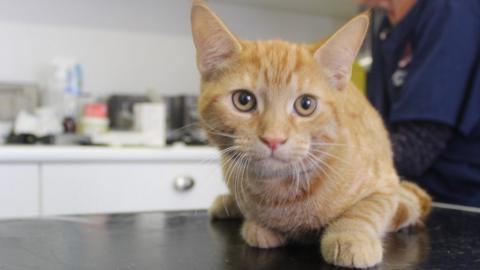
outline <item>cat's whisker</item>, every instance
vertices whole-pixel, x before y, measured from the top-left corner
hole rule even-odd
[[[332,170],[331,169],[327,167],[315,160],[314,161],[313,163],[315,168],[320,170],[323,174],[326,179],[328,179],[332,178],[332,173],[328,172]],[[334,175],[333,176],[334,180],[340,177],[341,179],[342,177],[338,175],[340,174],[334,173],[333,173]]]
[[[236,152],[231,156],[223,156],[226,158],[225,163],[228,163],[228,167],[227,164],[224,164],[225,168],[226,166],[227,171],[225,177],[228,183],[231,181],[232,181],[232,179],[231,175],[233,172],[234,159],[236,159],[238,155],[241,155],[237,152]]]
[[[231,146],[229,147],[228,147],[224,149],[218,150],[221,155],[227,155],[240,149],[240,147],[238,146]]]
[[[217,150],[220,155],[220,159],[229,155],[230,155],[240,149],[240,147],[238,146],[231,146],[224,149],[219,150],[218,148]],[[215,157],[213,158],[202,159],[200,162],[201,165],[212,164],[217,164],[219,158]]]
[[[215,164],[217,162],[217,158],[206,158],[208,159],[204,159],[200,160],[200,164],[202,165],[211,164]]]
[[[325,169],[317,162],[310,156],[312,154],[308,155],[307,154],[306,161],[311,165],[308,165],[314,169],[319,169],[325,176],[329,176],[328,175]]]
[[[310,142],[311,145],[318,146],[336,146],[353,147],[358,147],[350,144],[331,143],[317,142],[316,142]]]
[[[236,162],[235,161],[238,157],[240,155],[239,153],[235,153],[233,157],[231,158],[230,163],[231,163],[229,167],[229,185],[230,187],[233,183],[233,189],[234,197],[237,198],[238,198],[237,191],[237,181],[235,177],[235,166]],[[236,202],[238,206],[238,201],[236,198]]]
[[[214,127],[210,125],[205,121],[200,121],[202,126],[206,132],[210,133],[211,134],[226,137],[236,139],[240,137],[232,134],[229,134],[217,129]]]
[[[240,183],[240,190],[242,198],[241,199],[242,201],[246,201],[247,193],[246,195],[245,186],[249,182],[245,180],[245,175],[249,176],[248,175],[247,169],[248,163],[248,155],[245,153],[244,153],[241,158],[240,163],[240,172],[238,175],[239,177],[237,181]],[[241,209],[240,206],[239,209]]]
[[[225,160],[221,159],[222,162],[223,174],[224,179],[227,184],[228,187],[229,185],[229,179],[228,175],[229,167],[225,164],[231,160],[231,157],[227,156],[226,157],[227,159]],[[225,213],[226,211],[227,216],[229,216],[229,213],[227,205],[225,200],[225,196],[222,197],[222,202]],[[223,154],[222,156],[225,158],[225,157]]]
[[[333,166],[329,164],[325,161],[321,159],[320,158],[320,163],[321,163],[330,170],[339,178],[342,180],[346,180],[345,179],[344,173],[343,173],[338,170],[337,166]],[[350,167],[349,164],[345,164],[345,165],[347,168]]]
[[[237,168],[239,163],[238,162],[240,159],[242,155],[241,153],[236,153],[232,160],[231,169],[231,174],[230,178],[234,183],[235,186],[237,184],[238,180],[237,176],[238,172]]]
[[[307,170],[303,163],[303,161],[300,161],[300,165],[302,168],[304,176],[307,172]],[[305,179],[307,187],[307,191],[311,190],[310,189],[310,181],[307,177],[307,179]]]
[[[299,191],[300,179],[300,172],[297,165],[295,164],[294,163],[295,175],[296,176],[295,179],[296,188],[295,192],[297,195]]]
[[[340,161],[346,164],[346,165],[350,165],[350,163],[346,160],[340,157],[329,152],[318,149],[313,149],[311,152],[314,154],[319,154],[328,156]]]
[[[298,194],[299,193],[301,188],[300,184],[302,184],[302,169],[300,165],[301,164],[296,164],[297,170],[297,189],[296,194]]]
[[[335,169],[326,162],[323,160],[310,153],[309,153],[311,157],[319,163],[324,166],[328,169],[339,178],[342,180],[344,180],[344,177]]]
[[[238,181],[235,176],[236,172],[236,169],[237,161],[241,155],[239,152],[235,153],[233,157],[229,157],[229,161],[231,164],[228,168],[228,181],[230,187],[230,182],[234,181],[233,182],[233,189],[234,196],[235,198],[239,198],[238,191]],[[239,208],[240,210],[240,203],[237,201],[239,200],[235,200]]]
[[[197,125],[195,126],[200,126],[199,121],[196,121],[178,128],[170,131],[170,132],[175,133],[183,130],[194,126]]]
[[[211,134],[223,137],[225,137],[234,139],[238,139],[239,137],[234,135],[225,133],[218,131],[211,131],[213,130],[204,129],[206,132]]]
[[[315,142],[310,142],[311,147],[312,146],[327,147],[339,147],[350,148],[361,151],[359,150],[366,149],[362,146],[358,145],[347,144],[337,143],[333,143]]]
[[[228,166],[225,164],[231,162],[232,157],[227,157],[227,158],[224,162],[222,166],[224,169],[224,177],[228,187],[229,185],[230,187],[230,180],[231,182],[230,173],[231,173],[230,166]],[[226,206],[224,203],[224,207],[227,212]]]
[[[241,165],[240,170],[241,168],[241,172],[239,175],[239,180],[241,184],[241,185],[242,199],[245,200],[247,195],[245,189],[245,185],[249,183],[245,179],[245,177],[246,173],[248,177],[248,174],[247,170],[248,158],[246,152],[242,157],[241,161]]]
[[[222,157],[222,163],[223,161],[222,167],[227,169],[226,170],[224,173],[225,180],[227,181],[227,185],[230,182],[231,178],[230,176],[231,172],[231,167],[233,166],[229,165],[233,163],[233,159],[238,155],[238,152],[233,152],[233,155],[229,155],[223,154]],[[232,151],[234,151],[233,149]]]
[[[233,192],[236,199],[237,206],[241,211],[242,207],[241,202],[246,195],[243,186],[244,181],[243,176],[245,169],[245,161],[247,154],[245,153],[241,154],[237,153],[234,158],[231,159],[232,166],[230,166],[230,173],[229,175],[230,181],[233,181],[234,190]]]

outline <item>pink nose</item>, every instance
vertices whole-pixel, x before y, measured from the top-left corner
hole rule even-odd
[[[272,138],[260,137],[260,140],[269,147],[273,151],[280,145],[284,144],[287,140],[286,138]]]

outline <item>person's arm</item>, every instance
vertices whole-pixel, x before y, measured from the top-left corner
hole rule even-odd
[[[452,128],[447,125],[438,123],[423,121],[408,121],[396,124],[390,131],[390,135],[393,148],[395,166],[400,176],[416,178],[422,175],[434,162],[446,147],[453,133]]]

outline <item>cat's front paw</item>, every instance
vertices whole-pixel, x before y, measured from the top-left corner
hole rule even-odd
[[[243,238],[249,246],[267,249],[270,248],[274,248],[279,247],[285,245],[286,241],[285,237],[273,231],[266,228],[262,227],[251,221],[245,221],[242,227],[241,234]]]
[[[221,195],[217,197],[209,208],[208,213],[211,219],[226,219],[241,218],[242,215],[233,197],[228,194],[224,194],[226,195]]]
[[[321,243],[321,249],[322,255],[326,262],[337,266],[353,268],[368,268],[376,265],[382,261],[383,251],[381,241],[378,237],[362,232],[337,232],[333,233],[326,233],[323,237]]]

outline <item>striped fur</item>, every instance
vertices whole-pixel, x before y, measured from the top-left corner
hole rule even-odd
[[[430,196],[413,184],[400,181],[393,165],[391,148],[387,133],[379,116],[366,99],[349,81],[351,64],[365,34],[356,30],[366,30],[367,16],[360,15],[327,41],[312,45],[291,43],[279,40],[261,41],[248,41],[237,39],[201,1],[194,1],[192,13],[192,26],[197,53],[199,70],[202,76],[199,109],[203,125],[211,140],[222,152],[224,174],[231,193],[217,198],[209,211],[213,218],[243,217],[245,221],[242,230],[242,236],[249,245],[262,248],[278,247],[312,233],[322,231],[321,252],[326,261],[335,265],[360,268],[373,266],[383,260],[381,239],[386,232],[421,223],[430,208]],[[239,113],[232,104],[232,90],[249,89],[257,97],[257,109],[251,113]],[[293,103],[302,93],[315,96],[318,103],[316,112],[310,117],[300,117],[293,112]],[[274,158],[270,158],[271,152],[258,138],[263,136],[288,138],[287,142],[275,151]]]

